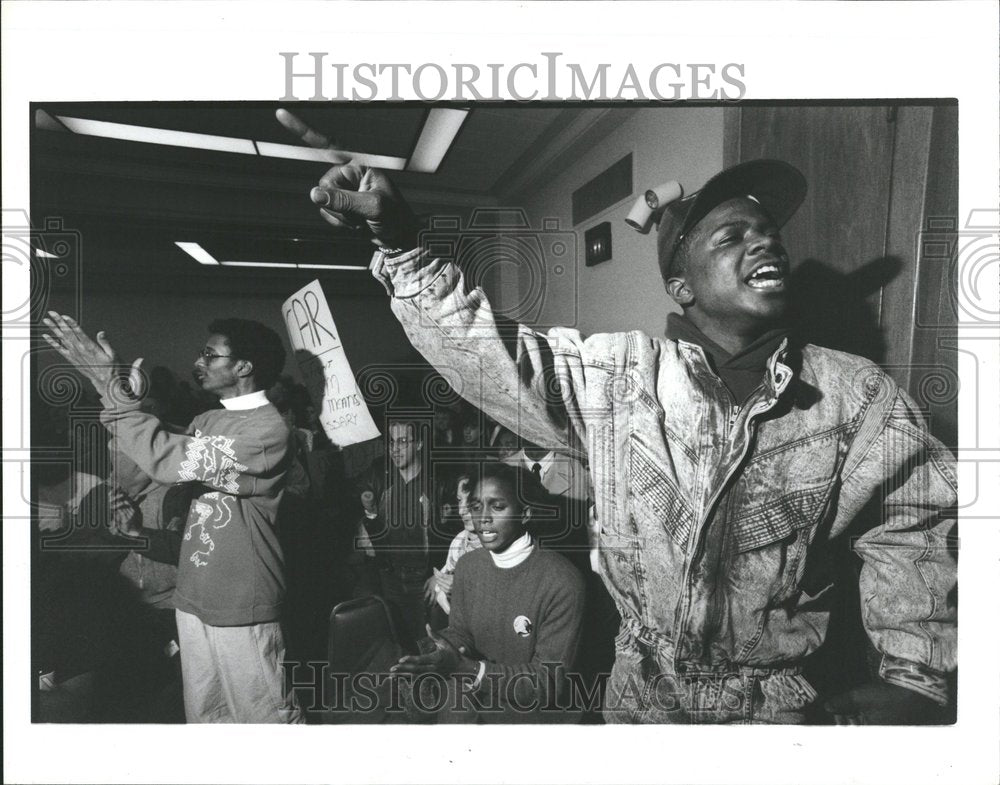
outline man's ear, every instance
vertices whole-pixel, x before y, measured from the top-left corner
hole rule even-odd
[[[679,305],[683,307],[690,305],[694,300],[694,294],[688,286],[684,278],[675,276],[670,278],[666,282],[666,289],[671,298]]]
[[[244,378],[252,376],[254,372],[254,366],[252,361],[240,359],[235,365],[234,369],[238,377]]]
[[[525,506],[522,512],[522,522],[525,527],[528,525],[532,516],[532,508],[529,506]]]

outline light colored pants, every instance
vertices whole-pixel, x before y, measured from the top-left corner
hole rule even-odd
[[[304,719],[291,691],[286,691],[281,663],[285,655],[285,646],[279,622],[272,622],[245,626],[219,627],[206,625],[194,615],[178,610],[176,614],[180,649],[185,711],[187,723],[302,723]]]

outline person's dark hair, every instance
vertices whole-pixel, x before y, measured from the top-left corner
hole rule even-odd
[[[258,388],[266,390],[273,385],[284,367],[286,355],[281,339],[275,331],[256,321],[234,318],[226,318],[213,321],[209,326],[209,332],[225,336],[234,357],[252,362],[254,369],[254,379]]]
[[[506,488],[512,492],[521,505],[537,508],[545,504],[547,500],[547,493],[536,475],[522,466],[507,464],[499,462],[487,462],[472,471],[470,490],[473,495],[477,494],[479,485],[485,480],[491,479],[504,484]]]
[[[685,275],[691,260],[691,248],[696,239],[700,234],[702,230],[701,224],[696,224],[681,240],[675,251],[667,274],[667,278],[676,277],[681,277]]]
[[[425,449],[427,446],[427,426],[424,421],[416,419],[399,418],[399,419],[389,419],[389,428],[386,429],[385,438],[387,444],[390,437],[389,429],[395,426],[407,428],[410,430],[413,439],[422,443]]]
[[[689,255],[690,251],[689,244],[689,237],[685,237],[678,246],[671,263],[669,273],[669,277],[681,277],[685,275],[689,261]]]

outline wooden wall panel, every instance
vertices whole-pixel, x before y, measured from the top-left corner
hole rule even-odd
[[[802,207],[783,232],[796,274],[798,317],[812,341],[866,356],[882,364],[925,410],[933,433],[950,445],[955,445],[957,376],[954,351],[947,348],[954,333],[954,268],[938,259],[925,259],[920,235],[925,228],[957,226],[957,106],[941,104],[905,105],[748,105],[726,109],[724,151],[726,165],[762,157],[782,158],[803,170],[811,188]]]

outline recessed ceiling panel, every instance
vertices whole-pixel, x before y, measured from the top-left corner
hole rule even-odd
[[[306,102],[298,103],[246,102],[73,102],[35,104],[50,114],[172,130],[259,140],[280,143],[295,143],[296,139],[275,120],[275,109],[284,108],[298,115],[303,121],[328,137],[337,145],[346,149],[375,154],[408,157],[418,137],[427,108],[421,104],[380,104],[348,105]]]

